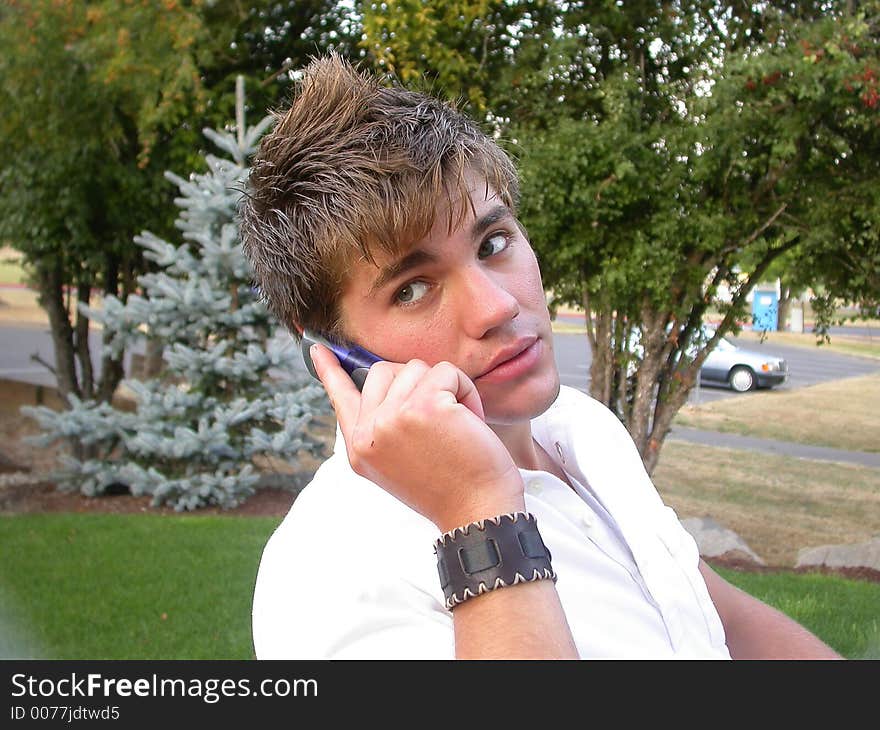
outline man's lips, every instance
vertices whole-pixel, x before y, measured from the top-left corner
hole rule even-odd
[[[480,375],[476,376],[473,380],[504,380],[518,375],[530,369],[540,356],[542,346],[538,336],[528,336],[520,339],[499,351],[492,359]]]

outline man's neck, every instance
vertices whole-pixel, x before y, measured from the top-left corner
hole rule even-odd
[[[490,428],[496,433],[511,455],[517,467],[530,470],[546,470],[546,455],[534,439],[532,435],[530,422],[526,422],[509,425],[502,425],[490,424]]]
[[[518,468],[536,471],[544,471],[552,474],[571,487],[571,483],[562,467],[552,458],[534,438],[531,431],[531,424],[527,422],[522,424],[508,425],[498,425],[490,424],[490,428],[496,433],[513,458],[514,462]]]

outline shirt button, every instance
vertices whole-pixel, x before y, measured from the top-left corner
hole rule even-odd
[[[543,486],[540,480],[536,479],[531,479],[533,480],[529,480],[526,486],[529,493],[537,495],[543,491]]]
[[[581,521],[584,527],[588,529],[593,527],[595,521],[592,512],[588,511],[584,511],[581,515]]]

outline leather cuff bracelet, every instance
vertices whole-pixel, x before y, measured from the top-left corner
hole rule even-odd
[[[557,580],[551,565],[551,556],[541,538],[534,516],[523,512],[516,512],[472,523],[445,533],[435,543],[440,581],[446,600],[446,609],[451,609],[468,599],[495,589],[519,583],[545,579]]]

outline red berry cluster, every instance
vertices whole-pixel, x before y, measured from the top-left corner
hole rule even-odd
[[[864,72],[858,77],[863,83],[863,90],[860,96],[860,99],[866,108],[875,109],[880,101],[880,91],[878,91],[877,74],[870,65],[866,65]]]

